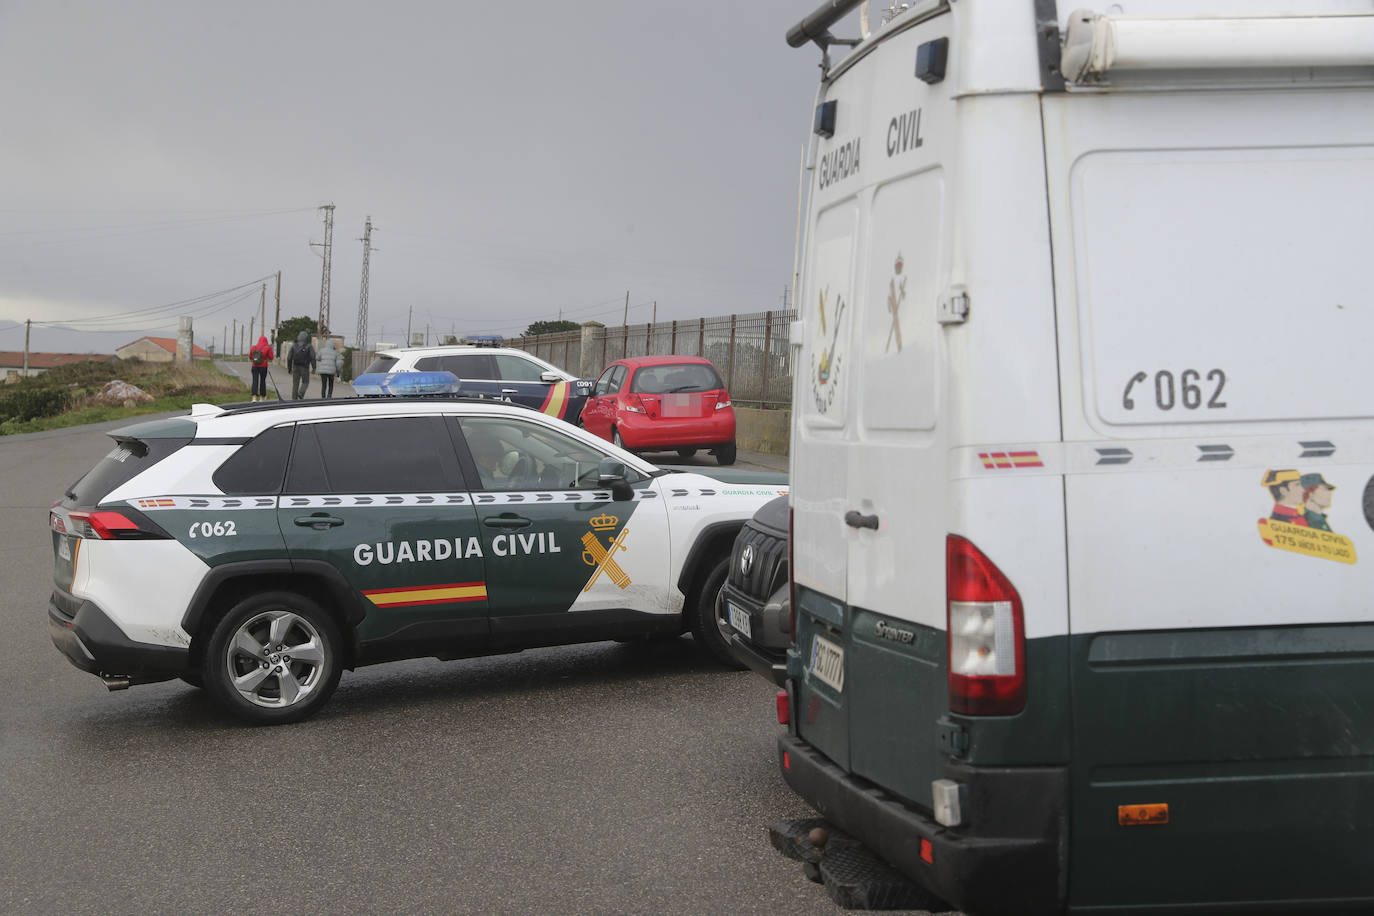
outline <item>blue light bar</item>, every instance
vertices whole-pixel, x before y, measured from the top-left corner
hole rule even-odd
[[[425,371],[421,372],[367,373],[359,376],[351,383],[355,393],[362,396],[412,396],[458,394],[461,388],[461,382],[455,374],[449,371]]]

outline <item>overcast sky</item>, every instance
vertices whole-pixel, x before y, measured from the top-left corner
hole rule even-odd
[[[178,311],[196,315],[196,343],[222,345],[225,325],[257,315],[258,279],[282,270],[282,318],[318,314],[322,262],[308,244],[324,237],[320,203],[336,204],[330,325],[355,343],[364,217],[374,220],[368,331],[371,339],[403,340],[409,308],[417,331],[518,334],[532,321],[563,317],[619,325],[628,289],[631,321],[665,320],[779,309],[792,270],[798,169],[818,77],[819,51],[786,47],[784,31],[818,5],[817,0],[653,4],[591,0],[557,3],[259,2],[0,0],[0,350],[23,349],[23,321],[70,322],[82,332],[34,325],[32,350],[104,352],[147,333],[172,336]],[[242,291],[101,324],[97,319],[195,299],[247,284]]]

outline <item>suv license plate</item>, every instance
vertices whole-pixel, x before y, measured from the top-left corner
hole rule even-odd
[[[749,615],[742,609],[731,603],[727,602],[730,623],[733,628],[741,633],[747,638],[752,639],[751,625]]]
[[[844,654],[841,646],[819,636],[814,636],[809,670],[815,677],[838,692],[842,692],[844,677]]]

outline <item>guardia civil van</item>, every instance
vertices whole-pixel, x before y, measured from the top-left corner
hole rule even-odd
[[[664,470],[543,412],[491,400],[395,397],[194,408],[186,415],[115,430],[112,450],[50,510],[55,586],[47,609],[52,640],[75,666],[99,676],[112,689],[180,677],[202,686],[229,711],[254,723],[280,723],[306,718],[328,700],[344,668],[412,657],[455,658],[569,643],[676,635],[686,629],[715,657],[732,663],[714,611],[735,533],[758,506],[785,491],[784,475],[764,472]],[[438,373],[412,372],[354,382],[355,390],[385,393],[445,389],[430,386]]]
[[[819,43],[825,55],[808,150],[791,455],[794,638],[777,760],[788,783],[832,822],[943,900],[972,913],[1374,910],[1374,482],[1374,273],[1374,11],[1366,0],[947,0],[917,0],[892,11],[836,63],[833,28],[858,0],[834,0],[792,28],[790,44]]]

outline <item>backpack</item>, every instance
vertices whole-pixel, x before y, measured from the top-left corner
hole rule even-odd
[[[258,367],[266,365],[267,361],[265,354],[261,348],[255,346],[250,351],[250,360],[252,365]]]

